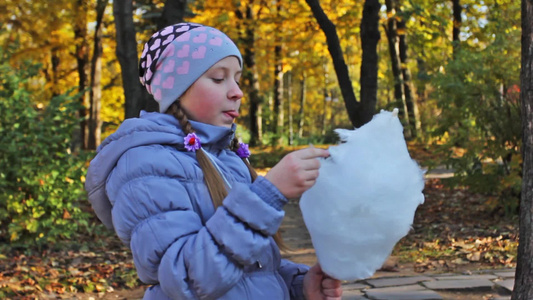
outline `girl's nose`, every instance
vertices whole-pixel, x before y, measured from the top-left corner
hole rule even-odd
[[[233,100],[239,100],[243,97],[243,93],[239,86],[236,82],[234,83],[233,83],[229,91],[228,92],[228,98],[232,99]]]

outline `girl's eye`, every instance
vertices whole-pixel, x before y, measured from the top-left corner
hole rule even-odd
[[[212,80],[216,83],[220,83],[225,79],[219,78],[212,78]]]

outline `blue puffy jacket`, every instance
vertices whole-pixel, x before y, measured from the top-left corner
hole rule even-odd
[[[146,291],[144,299],[251,299],[255,300],[302,299],[302,280],[309,267],[296,264],[281,258],[279,250],[271,236],[278,230],[284,216],[283,206],[288,200],[267,180],[261,176],[253,183],[246,167],[239,157],[227,148],[234,135],[235,125],[231,129],[191,121],[201,141],[203,149],[208,151],[231,186],[229,193],[221,206],[215,210],[203,179],[203,175],[194,154],[184,150],[183,141],[184,135],[176,119],[171,115],[142,112],[140,118],[125,120],[118,130],[103,142],[89,168],[85,186],[95,212],[105,225],[114,229],[121,240],[130,246],[139,278],[145,283],[154,285]]]

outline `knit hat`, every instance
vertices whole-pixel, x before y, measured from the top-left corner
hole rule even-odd
[[[180,23],[163,28],[154,34],[145,45],[141,57],[139,71],[140,81],[159,104],[159,112],[165,112],[171,104],[177,100],[194,82],[212,66],[225,57],[234,56],[238,58],[242,68],[242,58],[240,52],[234,42],[218,29],[195,23]]]

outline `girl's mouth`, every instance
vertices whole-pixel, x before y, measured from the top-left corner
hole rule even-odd
[[[231,117],[231,118],[235,118],[239,117],[239,113],[237,111],[233,110],[228,110],[230,111],[224,111],[223,113]]]

